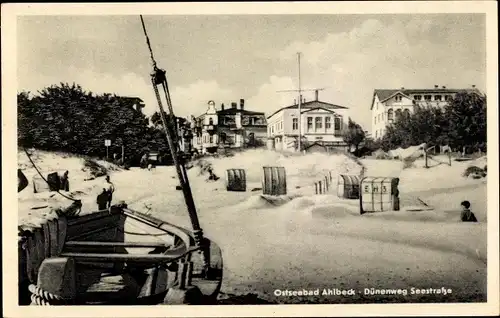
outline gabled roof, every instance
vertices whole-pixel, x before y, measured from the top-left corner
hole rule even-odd
[[[301,113],[312,112],[310,111],[318,110],[322,110],[332,113],[336,113],[333,110],[324,108],[325,107],[317,107],[313,108],[309,108],[305,110],[302,110]]]
[[[141,98],[137,97],[120,96],[120,98],[129,102],[143,104],[144,102]]]
[[[314,146],[319,146],[326,149],[326,146],[316,141],[311,144],[305,147],[304,146],[304,150],[306,150]]]
[[[425,94],[446,93],[450,94],[464,92],[481,94],[477,88],[465,89],[455,89],[443,88],[421,89],[407,89],[401,88],[403,89],[375,89],[374,92],[370,109],[374,108],[373,107],[373,103],[377,95],[381,103],[395,96],[399,93],[409,98],[409,94]]]
[[[245,115],[264,115],[264,113],[263,112],[259,112],[244,110],[236,108],[229,108],[222,110],[218,110],[217,113],[219,115],[232,115],[237,113],[241,113]]]
[[[307,109],[311,109],[322,108],[330,110],[333,109],[349,109],[346,107],[342,106],[325,102],[313,100],[314,101],[308,101],[301,104],[301,108]],[[277,110],[269,116],[267,117],[268,119],[277,113],[285,109],[298,109],[298,105],[297,104],[293,105],[292,105],[281,108]]]

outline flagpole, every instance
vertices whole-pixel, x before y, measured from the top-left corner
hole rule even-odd
[[[298,107],[298,128],[299,132],[298,141],[298,151],[301,152],[301,146],[302,128],[302,124],[301,107],[302,103],[301,86],[301,76],[300,59],[301,53],[299,52],[297,53],[298,59],[298,90],[299,94]]]

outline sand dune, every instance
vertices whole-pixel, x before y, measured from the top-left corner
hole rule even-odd
[[[226,265],[222,292],[229,294],[243,295],[252,293],[265,300],[283,303],[335,303],[362,302],[484,301],[486,293],[486,209],[486,185],[484,181],[464,179],[461,175],[468,163],[458,163],[448,167],[427,169],[419,167],[406,170],[389,160],[361,160],[367,168],[365,175],[374,175],[399,177],[401,196],[409,198],[401,201],[412,203],[419,197],[435,210],[410,212],[406,210],[359,215],[359,200],[340,199],[336,195],[336,176],[341,173],[358,174],[361,168],[346,156],[314,154],[303,156],[288,156],[266,151],[255,150],[241,153],[229,158],[209,159],[221,179],[215,182],[206,182],[206,177],[195,167],[188,172],[201,224],[205,234],[216,241],[222,248]],[[117,188],[115,200],[125,200],[134,208],[186,227],[191,228],[181,191],[174,190],[178,183],[173,167],[160,167],[152,171],[137,169],[112,172],[111,176]],[[224,183],[224,170],[228,168],[245,168],[252,188],[260,185],[264,165],[285,166],[290,190],[288,195],[274,198],[262,196],[259,191],[227,192]],[[453,294],[436,296],[410,295],[405,297],[363,295],[364,288],[412,288],[452,288]],[[273,294],[276,289],[300,289],[305,288],[353,288],[360,292],[352,297],[332,296],[284,297]],[[481,222],[477,224],[459,223],[459,201],[468,198],[478,210],[476,214]],[[327,171],[334,171],[334,181],[328,195],[313,195],[312,184]],[[88,195],[98,187],[100,181],[95,180],[82,186]],[[27,206],[34,194],[23,193],[19,197],[20,206]],[[20,211],[20,220],[30,220],[36,212],[29,216]],[[458,185],[464,186],[458,191],[452,191]]]

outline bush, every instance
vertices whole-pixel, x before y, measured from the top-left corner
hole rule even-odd
[[[403,169],[406,169],[414,167],[414,162],[416,158],[411,157],[407,157],[402,160],[403,164]]]
[[[471,174],[474,178],[474,176],[478,176],[485,177],[486,175],[486,171],[476,166],[469,166],[471,167],[467,167],[463,174],[464,177],[469,177]]]
[[[84,162],[84,167],[90,171],[90,175],[93,177],[97,177],[104,176],[108,174],[108,170],[103,166],[99,164],[95,161],[91,159],[85,159]]]

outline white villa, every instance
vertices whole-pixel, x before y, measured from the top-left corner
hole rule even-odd
[[[371,134],[372,138],[377,139],[381,138],[386,133],[386,127],[404,113],[408,114],[412,112],[415,105],[425,105],[439,107],[447,106],[449,101],[459,92],[473,92],[480,93],[478,89],[473,85],[471,89],[449,89],[444,86],[440,87],[436,84],[433,89],[406,89],[403,87],[400,89],[375,89],[371,105],[372,119],[372,129]]]
[[[345,147],[342,136],[342,130],[347,127],[348,121],[348,108],[346,107],[324,102],[318,100],[318,93],[316,90],[316,96],[315,100],[306,102],[304,99],[301,105],[301,126],[302,140],[311,144],[316,142],[328,146],[334,146]],[[268,148],[277,150],[296,151],[298,146],[299,126],[299,121],[298,104],[296,104],[280,108],[271,115],[267,117],[267,124]]]

